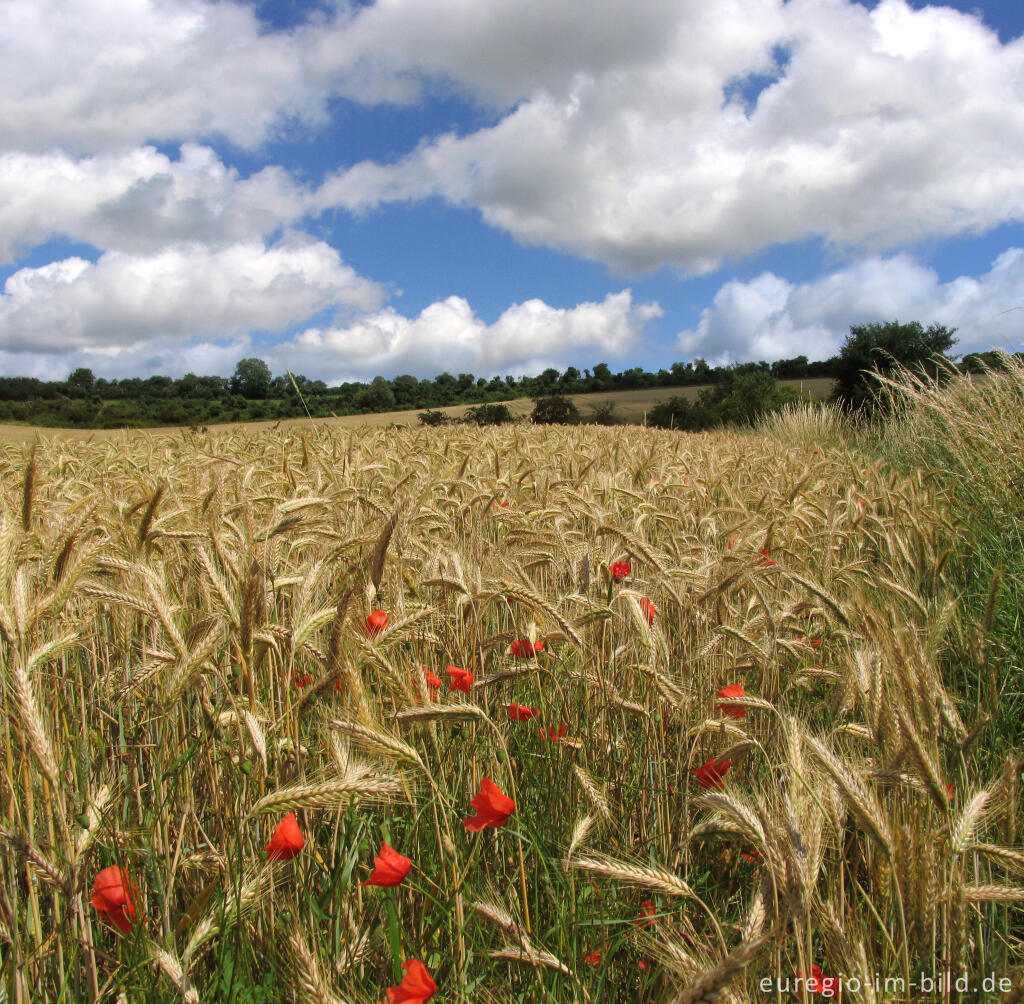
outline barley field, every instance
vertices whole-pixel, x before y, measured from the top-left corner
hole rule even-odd
[[[978,999],[988,973],[1013,1000],[1023,962],[1020,758],[979,738],[1004,711],[1000,682],[986,671],[986,623],[966,611],[959,569],[972,539],[948,485],[924,468],[900,471],[854,445],[836,417],[804,409],[750,434],[689,435],[637,428],[284,429],[0,445],[0,662],[4,710],[0,778],[0,999],[12,1001],[651,1002]],[[927,983],[945,971],[971,979],[971,990]]]

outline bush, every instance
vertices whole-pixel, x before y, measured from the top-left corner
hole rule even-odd
[[[514,422],[513,417],[506,404],[483,404],[468,409],[461,420],[468,424],[475,424],[480,426],[504,424]]]
[[[531,415],[531,421],[535,424],[578,424],[582,418],[575,404],[568,398],[561,395],[551,395],[543,397],[534,397],[534,409]]]
[[[445,413],[438,410],[426,410],[418,415],[419,424],[427,426],[438,426],[446,424],[451,421],[450,417]]]
[[[597,404],[591,404],[587,406],[592,410],[593,414],[589,421],[598,425],[607,426],[624,424],[624,420],[615,414],[616,403],[610,400]]]

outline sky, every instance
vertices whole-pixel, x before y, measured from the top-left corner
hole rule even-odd
[[[958,328],[955,352],[1024,348],[1024,4],[1017,0],[933,4],[901,0],[375,0],[0,0],[0,374],[60,379],[79,366],[105,377],[231,373],[244,356],[330,383],[409,373],[535,374],[548,367],[660,368],[701,357],[714,364],[836,354],[852,326],[896,319]]]

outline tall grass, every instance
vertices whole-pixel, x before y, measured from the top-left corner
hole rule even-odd
[[[384,999],[410,959],[421,959],[439,986],[436,1001],[667,1001],[810,999],[780,988],[819,965],[826,975],[864,981],[860,1000],[892,998],[873,978],[908,981],[939,971],[1007,976],[1021,964],[1017,772],[976,740],[983,717],[1005,713],[957,691],[949,667],[975,626],[964,621],[955,563],[964,543],[943,491],[923,476],[894,477],[822,432],[791,443],[768,435],[685,435],[642,429],[464,429],[140,437],[123,444],[43,442],[30,453],[10,446],[0,455],[0,662],[4,711],[0,784],[0,962],[8,1001],[372,1001]],[[103,924],[89,897],[98,871],[120,865],[138,888],[137,921],[128,935]],[[463,824],[485,776],[516,802],[507,824],[472,834]],[[410,875],[394,889],[363,885],[384,840],[413,861]],[[306,845],[291,861],[266,861],[270,834],[286,812],[296,812]],[[720,789],[700,787],[705,762],[729,763]],[[475,674],[469,694],[449,689],[449,664]],[[372,608],[388,611],[389,628],[372,637],[362,626]],[[531,656],[510,654],[517,638],[546,643]],[[724,704],[717,691],[736,683],[746,695]],[[538,710],[536,718],[512,720],[509,704]],[[631,574],[616,583],[608,566],[628,560]],[[432,695],[423,666],[446,682]]]

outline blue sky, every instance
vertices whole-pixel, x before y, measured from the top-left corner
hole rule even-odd
[[[0,373],[60,377],[79,365],[105,376],[230,372],[244,355],[331,382],[410,372],[522,373],[566,365],[658,368],[700,356],[716,362],[834,354],[852,324],[897,318],[958,327],[959,350],[1024,347],[1024,5],[1009,1],[942,6],[899,0],[860,5],[843,0],[619,0],[598,5],[577,0],[390,0],[364,4],[330,0],[7,0],[0,41],[0,215]]]

